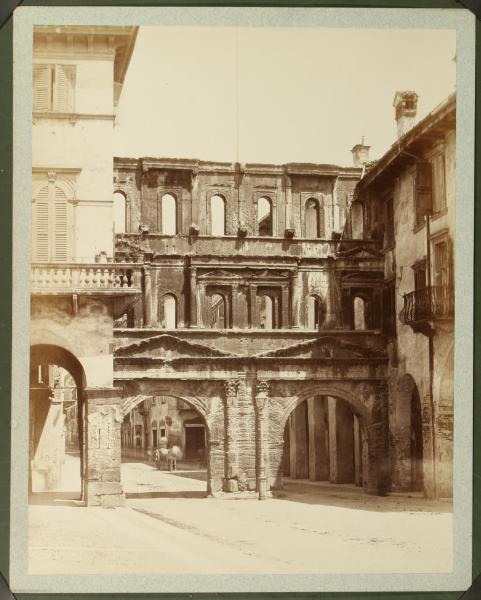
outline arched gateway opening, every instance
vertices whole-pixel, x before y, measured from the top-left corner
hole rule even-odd
[[[46,497],[55,501],[70,500],[80,500],[83,496],[83,477],[85,457],[84,428],[85,406],[83,395],[85,384],[85,374],[82,366],[76,357],[68,351],[58,346],[44,344],[31,346],[30,359],[29,432],[29,492],[31,501],[39,501]]]
[[[208,448],[208,431],[204,418],[196,408],[186,400],[174,396],[160,395],[138,396],[129,403],[121,427],[121,475],[123,488],[127,498],[156,497],[205,497],[207,492]]]
[[[363,487],[366,483],[367,443],[363,417],[356,413],[347,401],[335,397],[320,395],[300,400],[288,416],[284,430],[284,444],[282,464],[282,475],[287,481],[298,480],[305,480],[343,484],[350,484]]]

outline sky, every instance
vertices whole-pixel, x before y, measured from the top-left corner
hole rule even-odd
[[[396,135],[393,101],[396,90],[414,90],[419,94],[418,119],[422,118],[455,90],[455,31],[427,29],[360,29],[309,28],[141,27],[139,32],[119,103],[115,131],[115,155],[126,157],[146,156],[208,160],[270,163],[303,162],[326,163],[348,166],[352,164],[351,148],[365,136],[365,142],[371,146],[370,159],[379,158],[394,142]]]

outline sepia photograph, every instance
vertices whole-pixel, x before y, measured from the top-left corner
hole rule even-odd
[[[16,322],[26,328],[18,352],[17,436],[12,436],[15,509],[12,561],[20,591],[65,591],[65,576],[90,577],[86,590],[105,591],[102,575],[119,591],[133,591],[120,578],[173,576],[165,591],[243,590],[250,578],[255,590],[327,590],[321,576],[338,576],[336,588],[368,589],[364,576],[406,576],[402,590],[427,587],[417,576],[439,577],[439,590],[467,579],[470,566],[456,558],[460,545],[469,556],[470,516],[470,414],[472,366],[462,358],[471,352],[472,234],[473,70],[469,62],[474,42],[474,18],[467,10],[433,11],[403,22],[397,11],[366,12],[365,22],[351,10],[326,14],[288,9],[211,9],[210,25],[201,9],[183,9],[184,20],[172,9],[153,9],[133,20],[116,8],[80,13],[58,9],[49,16],[25,7],[15,12],[16,47],[25,67],[16,80],[17,116],[29,114],[22,141],[26,157],[16,202],[22,205],[16,220],[27,276]],[[332,14],[345,16],[338,26]]]

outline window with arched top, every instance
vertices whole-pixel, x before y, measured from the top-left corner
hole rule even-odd
[[[325,216],[324,209],[320,202],[315,197],[307,200],[305,207],[305,234],[307,238],[325,238]]]
[[[265,197],[261,197],[258,201],[257,206],[257,214],[258,236],[273,236],[273,223],[272,206],[272,202],[269,198]]]
[[[360,297],[355,297],[353,302],[354,318],[354,330],[362,330],[366,329],[366,319],[365,310],[366,308],[364,299]]]
[[[317,295],[312,295],[308,297],[307,304],[307,328],[315,330],[319,328],[323,320],[323,316],[322,311],[323,307],[321,299]]]
[[[223,295],[218,293],[214,293],[210,296],[209,317],[208,323],[210,328],[219,329],[223,329],[227,328],[227,310],[226,301]]]
[[[114,234],[125,233],[126,229],[126,200],[125,195],[121,192],[118,191],[114,193],[113,200],[113,212]]]
[[[165,235],[175,235],[177,232],[177,202],[175,196],[169,193],[167,193],[162,196],[161,203],[161,233]]]
[[[172,294],[166,294],[163,298],[163,308],[164,314],[163,323],[163,327],[167,329],[175,329],[177,326],[177,301],[176,297]]]
[[[221,236],[225,235],[226,231],[225,206],[225,199],[219,195],[215,195],[210,198],[210,207],[211,229],[211,235],[216,236]]]
[[[33,260],[40,261],[66,261],[72,256],[72,221],[71,206],[68,201],[65,189],[54,180],[50,180],[35,193],[32,204],[32,250]]]

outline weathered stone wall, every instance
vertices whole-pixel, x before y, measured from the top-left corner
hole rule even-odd
[[[388,346],[390,357],[389,380],[389,420],[392,485],[393,490],[405,490],[413,488],[416,469],[413,456],[414,415],[411,409],[412,394],[419,395],[422,435],[422,454],[424,489],[428,495],[434,494],[434,480],[432,439],[435,438],[436,484],[438,496],[452,496],[453,374],[452,344],[454,327],[452,319],[434,323],[432,343],[433,371],[432,400],[430,385],[429,339],[426,332],[403,323],[404,295],[413,292],[416,288],[414,267],[426,260],[428,243],[425,224],[416,223],[416,189],[414,161],[405,161],[396,176],[384,178],[381,183],[363,189],[364,215],[367,233],[372,236],[380,223],[387,229],[387,204],[392,198],[394,235],[391,245],[385,246],[385,280],[395,287],[395,336]],[[445,179],[441,184],[446,196],[446,207],[430,218],[430,245],[432,280],[426,284],[437,285],[435,245],[438,240],[446,239],[451,251],[454,238],[455,193],[455,130],[447,129],[441,142],[429,140],[418,147],[417,153],[429,160],[438,152],[444,152]],[[450,264],[445,266],[452,275],[455,255],[451,252]],[[433,437],[432,424],[433,420],[435,425]]]
[[[88,506],[116,507],[124,505],[124,495],[121,480],[121,425],[123,416],[120,409],[121,399],[117,390],[97,388],[85,390],[87,413],[85,428],[87,451],[85,466],[85,496]]]
[[[76,310],[71,297],[40,296],[31,298],[31,345],[53,345],[67,350],[80,361],[85,372],[87,386],[108,387],[112,385],[113,363],[112,341],[113,331],[112,309],[109,302],[86,296],[79,298]]]
[[[330,165],[238,165],[227,163],[213,163],[197,161],[161,159],[134,159],[116,158],[114,178],[117,189],[125,194],[127,201],[127,215],[128,231],[136,233],[139,223],[147,225],[151,233],[161,233],[160,200],[165,193],[173,194],[177,201],[177,233],[187,235],[193,223],[198,227],[200,235],[211,235],[210,198],[215,195],[221,195],[225,200],[226,235],[237,235],[239,227],[245,227],[247,235],[258,235],[257,220],[257,207],[260,197],[267,197],[272,202],[273,236],[284,237],[286,228],[294,228],[296,236],[305,237],[305,204],[310,197],[316,199],[324,211],[325,237],[329,239],[333,231],[342,231],[341,217],[362,170],[358,168],[343,168]]]

